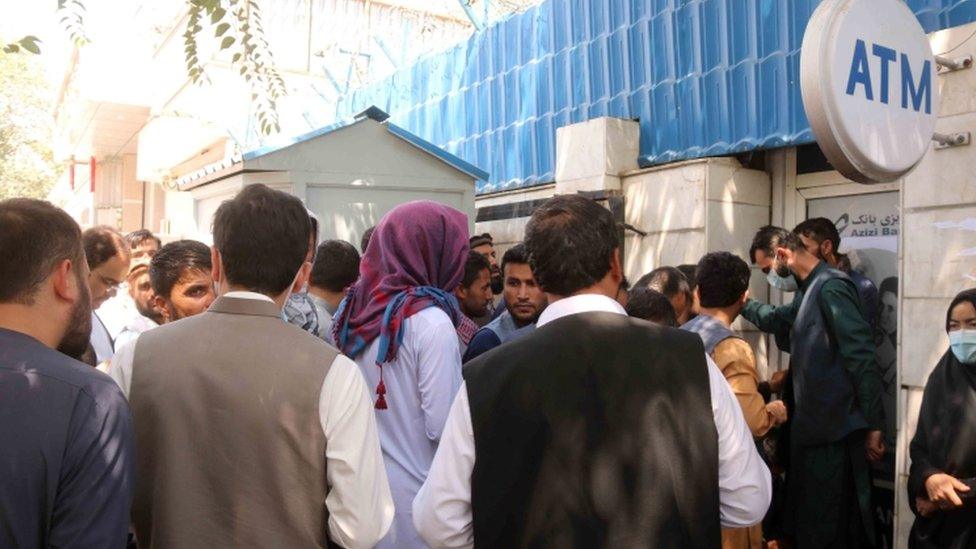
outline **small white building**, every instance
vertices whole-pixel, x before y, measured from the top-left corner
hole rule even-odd
[[[440,202],[469,214],[469,227],[473,232],[475,215],[475,181],[488,179],[488,173],[389,122],[387,114],[378,108],[370,107],[350,121],[336,124],[202,168],[177,180],[177,188],[192,195],[193,227],[172,227],[170,232],[194,235],[205,240],[211,232],[213,214],[222,202],[232,197],[246,185],[260,183],[291,193],[301,198],[320,221],[320,240],[336,238],[357,244],[364,231],[375,224],[389,210],[405,202],[425,199]]]

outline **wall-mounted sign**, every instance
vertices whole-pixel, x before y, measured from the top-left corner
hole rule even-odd
[[[824,0],[811,17],[803,39],[800,68],[804,108],[818,143],[833,166],[846,177],[862,183],[878,183],[894,181],[912,170],[929,150],[939,109],[939,93],[936,64],[928,39],[916,18],[902,0]]]

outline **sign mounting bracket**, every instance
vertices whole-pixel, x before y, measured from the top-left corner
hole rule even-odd
[[[968,55],[956,58],[949,58],[936,55],[935,60],[938,66],[938,73],[943,74],[971,68],[973,67],[973,55]]]
[[[936,142],[935,149],[939,150],[953,147],[966,146],[971,144],[971,132],[962,132],[949,134],[945,134],[936,132],[932,135],[932,140]]]

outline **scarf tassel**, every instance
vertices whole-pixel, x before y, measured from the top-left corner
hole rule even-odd
[[[382,379],[382,369],[381,371],[381,378],[378,384],[376,389],[376,393],[378,397],[375,404],[375,409],[381,410],[385,410],[388,408],[385,397],[386,391],[385,385]]]

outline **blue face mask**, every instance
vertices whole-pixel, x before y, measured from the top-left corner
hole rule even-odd
[[[957,330],[949,332],[949,337],[951,349],[953,353],[960,362],[964,364],[972,364],[976,363],[976,330]]]
[[[787,277],[783,277],[776,273],[776,269],[771,269],[767,276],[767,280],[771,286],[785,292],[795,292],[799,287],[794,275],[790,273]]]

